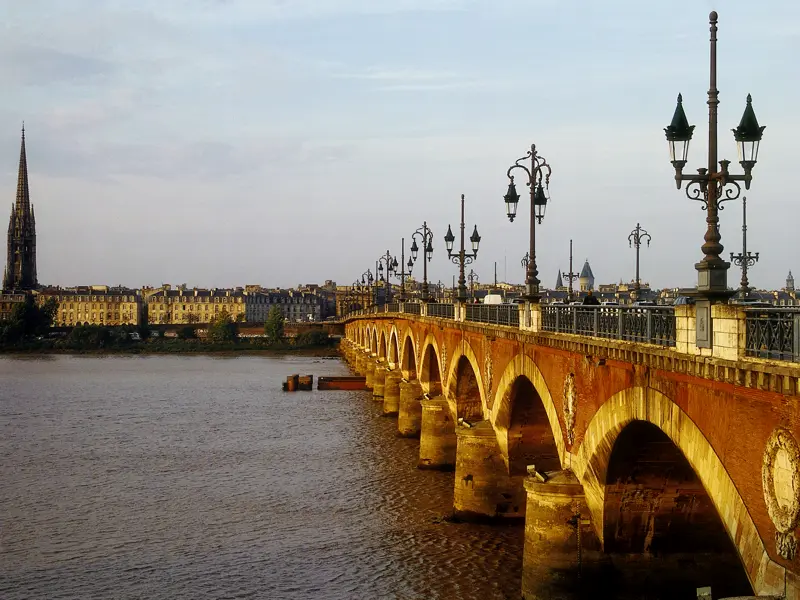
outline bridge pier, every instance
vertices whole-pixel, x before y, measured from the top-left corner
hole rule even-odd
[[[431,399],[423,399],[421,403],[422,413],[420,439],[420,451],[418,468],[423,469],[451,470],[455,467],[457,443],[454,422],[451,417],[449,405],[446,399],[441,396]]]
[[[402,373],[398,370],[394,370],[386,373],[383,401],[383,416],[393,416],[398,414],[400,401],[400,389],[402,377]]]
[[[385,386],[385,380],[387,373],[387,369],[385,365],[381,360],[376,365],[373,376],[373,397],[378,400],[383,401]]]
[[[586,546],[580,536],[595,536],[589,527],[581,527],[581,515],[588,515],[582,486],[571,471],[553,471],[546,474],[547,480],[543,482],[533,477],[526,477],[524,482],[527,498],[522,576],[522,595],[525,600],[572,600],[580,590],[581,573],[586,571],[585,550],[582,555],[579,546]]]
[[[479,521],[489,519],[525,518],[526,495],[521,476],[513,478],[509,474],[493,426],[489,421],[482,421],[470,426],[456,425],[455,430],[457,441],[455,464],[454,515],[462,519]]]
[[[403,381],[400,385],[400,393],[398,409],[398,435],[402,437],[416,438],[420,436],[422,415],[422,389],[418,380],[413,379],[409,381]]]
[[[362,376],[366,373],[366,365],[367,355],[361,350],[357,350],[356,353],[354,362],[356,374]]]
[[[374,385],[374,375],[375,369],[377,365],[375,357],[368,353],[365,365],[365,378],[366,376],[365,385],[366,388],[372,390]]]

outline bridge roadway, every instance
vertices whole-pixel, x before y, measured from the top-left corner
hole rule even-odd
[[[485,519],[525,518],[522,594],[526,599],[559,597],[554,588],[574,593],[580,570],[584,586],[608,560],[640,564],[648,571],[672,562],[685,572],[693,564],[698,587],[741,578],[755,594],[800,599],[800,558],[796,549],[800,516],[800,369],[795,362],[752,357],[753,316],[731,305],[713,305],[713,348],[696,348],[694,306],[625,313],[623,309],[575,315],[574,307],[509,306],[483,316],[468,304],[391,304],[345,318],[342,353],[355,371],[363,375],[387,414],[398,414],[398,434],[420,438],[419,468],[454,469],[454,515],[464,518]],[[585,334],[562,333],[558,320]]]

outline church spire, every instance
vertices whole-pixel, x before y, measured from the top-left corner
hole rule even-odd
[[[28,182],[28,177],[27,162],[25,140],[25,130],[23,121],[22,130],[20,152],[16,201],[16,210],[23,215],[30,215],[30,200]]]
[[[554,289],[558,290],[564,287],[563,285],[562,274],[560,270],[559,268],[557,277],[556,288]]]
[[[3,282],[3,290],[29,290],[37,288],[36,249],[36,238],[35,225],[29,192],[24,123],[23,123],[21,139],[17,192],[9,221],[7,247],[7,259]]]

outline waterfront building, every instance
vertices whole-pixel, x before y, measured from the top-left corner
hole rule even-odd
[[[290,290],[259,290],[261,291],[248,292],[245,298],[246,321],[250,323],[264,323],[273,305],[279,307],[286,321],[293,322],[319,321],[323,319],[327,301],[323,296],[315,293]]]
[[[25,301],[26,295],[25,293],[0,293],[0,322],[11,319],[10,318],[16,305],[22,304]]]
[[[140,295],[136,290],[118,287],[112,288],[105,286],[81,286],[72,288],[53,287],[40,289],[34,293],[37,304],[42,305],[49,299],[53,299],[59,304],[52,326],[67,327],[79,325],[99,325],[103,326],[138,325],[142,322],[142,303]]]
[[[12,207],[8,228],[7,249],[7,260],[3,280],[3,290],[11,291],[34,290],[37,286],[36,251],[36,237],[34,208],[30,201],[25,140],[25,132],[23,126],[22,133],[18,171],[18,182],[15,202]]]
[[[189,289],[183,284],[172,290],[172,285],[167,284],[157,288],[142,288],[141,292],[147,323],[152,324],[201,324],[210,323],[225,310],[234,322],[244,322],[246,318],[245,292],[242,288],[226,289],[213,288],[209,289],[195,288]]]

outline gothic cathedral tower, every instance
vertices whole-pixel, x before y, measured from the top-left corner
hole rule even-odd
[[[3,290],[30,290],[37,287],[35,218],[29,195],[27,164],[25,142],[25,132],[23,125],[21,143],[16,200],[12,208],[8,229],[7,254],[7,266],[4,274],[3,285]]]

